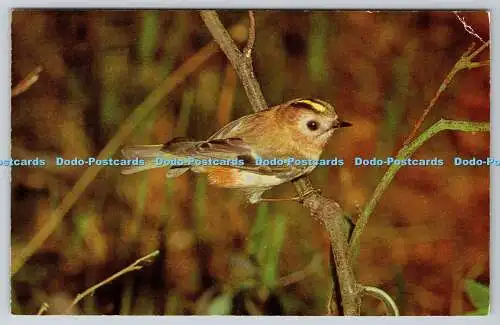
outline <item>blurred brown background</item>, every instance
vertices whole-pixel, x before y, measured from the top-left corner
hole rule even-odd
[[[12,278],[12,313],[35,314],[44,300],[50,304],[49,313],[61,313],[78,293],[158,248],[161,255],[142,270],[120,277],[83,300],[72,312],[86,314],[264,314],[325,315],[330,284],[326,234],[299,204],[293,202],[247,205],[237,193],[208,186],[205,177],[191,174],[166,180],[162,169],[126,177],[116,168],[104,168],[45,243]],[[453,12],[256,11],[255,71],[267,101],[273,105],[297,97],[318,97],[333,103],[340,115],[355,125],[334,135],[323,157],[343,157],[345,167],[317,168],[311,176],[315,185],[353,216],[365,204],[386,168],[353,166],[353,157],[393,156],[457,59],[476,38],[469,34]],[[38,81],[26,92],[12,99],[12,156],[16,158],[96,157],[137,105],[184,62],[212,40],[197,11],[50,11],[16,10],[12,14],[12,84],[16,84],[38,65],[45,67]],[[444,132],[429,140],[414,156],[422,159],[440,157],[448,162],[442,167],[403,167],[375,209],[361,243],[359,282],[382,288],[394,297],[403,315],[459,315],[475,310],[463,289],[467,278],[489,284],[489,169],[454,167],[452,157],[486,157],[489,153],[489,133]],[[160,144],[177,135],[204,139],[230,120],[252,112],[244,91],[223,54],[217,52],[175,88],[138,126],[124,144]],[[81,168],[55,167],[52,160],[46,168],[12,168],[12,253],[13,259],[50,218],[51,214],[85,170]],[[424,128],[441,118],[489,122],[489,68],[460,72],[428,116]],[[485,41],[490,38],[487,12],[461,12],[466,21]],[[227,27],[247,18],[244,11],[226,11],[219,14]],[[364,299],[363,314],[382,315],[385,307],[370,298]],[[292,185],[283,185],[266,195],[278,197],[295,194]]]

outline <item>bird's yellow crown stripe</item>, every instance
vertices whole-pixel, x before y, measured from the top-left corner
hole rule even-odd
[[[298,103],[303,103],[308,105],[312,108],[318,112],[322,113],[326,112],[327,108],[327,107],[321,104],[316,102],[309,99],[301,99],[303,100],[299,100]]]

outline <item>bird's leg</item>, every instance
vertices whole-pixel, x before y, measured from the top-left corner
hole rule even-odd
[[[261,202],[270,202],[289,201],[296,201],[301,202],[308,196],[313,193],[319,193],[322,191],[318,189],[311,189],[305,192],[301,195],[289,198],[262,198],[258,201]]]
[[[301,197],[299,196],[294,196],[296,197],[284,198],[262,198],[258,201],[261,202],[271,202],[288,201],[300,201]]]

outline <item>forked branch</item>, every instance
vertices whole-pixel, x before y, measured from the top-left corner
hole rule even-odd
[[[334,278],[338,278],[338,285],[340,289],[340,301],[336,301],[334,291],[331,300],[334,304],[330,308],[335,314],[354,315],[360,315],[361,295],[369,294],[383,301],[392,315],[400,315],[397,307],[391,297],[381,289],[365,286],[361,286],[356,282],[351,261],[356,260],[361,235],[375,206],[402,165],[395,165],[390,166],[378,185],[372,197],[364,209],[357,222],[349,244],[345,229],[342,209],[337,203],[321,195],[315,190],[307,177],[301,178],[293,182],[298,193],[303,198],[303,205],[310,210],[311,214],[322,222],[329,234],[332,251],[334,258]],[[483,132],[489,130],[489,123],[479,123],[463,121],[440,120],[412,141],[430,111],[437,101],[441,94],[459,71],[466,69],[471,69],[489,65],[489,60],[480,62],[472,61],[490,44],[487,42],[473,52],[474,44],[463,54],[449,73],[413,128],[396,158],[402,160],[408,158],[431,137],[444,130],[453,130],[471,132]],[[253,72],[251,53],[254,46],[255,36],[255,24],[253,15],[250,11],[250,24],[248,42],[242,53],[236,46],[220,21],[215,11],[201,11],[202,18],[217,42],[235,68],[244,86],[247,96],[255,111],[266,109],[267,105]]]
[[[473,61],[477,56],[489,46],[490,40],[481,45],[478,49],[474,50],[475,44],[473,43],[461,56],[441,84],[436,93],[429,103],[419,119],[415,124],[412,130],[399,151],[396,158],[403,160],[408,158],[431,137],[444,130],[451,130],[469,132],[485,132],[489,131],[489,123],[485,122],[453,121],[443,119],[437,122],[412,141],[432,108],[457,73],[462,70],[468,69],[468,70],[489,65],[489,60],[479,62]],[[350,260],[355,262],[359,251],[360,237],[376,205],[396,174],[402,166],[393,164],[389,167],[378,184],[373,194],[358,219],[350,240],[349,255]]]
[[[485,49],[490,45],[490,40],[480,46],[476,51],[472,52],[475,46],[474,42],[470,46],[462,55],[458,61],[457,61],[440,86],[438,90],[434,96],[431,100],[421,116],[412,129],[410,133],[404,142],[403,147],[407,145],[414,138],[425,119],[428,115],[431,110],[435,105],[440,96],[446,89],[456,74],[462,70],[468,70],[485,66],[489,65],[489,60],[478,62],[472,60]]]
[[[344,221],[343,212],[337,203],[317,193],[308,179],[304,177],[293,182],[299,195],[304,198],[303,205],[310,210],[311,214],[320,220],[328,231],[334,258],[335,268],[338,277],[342,301],[338,301],[330,309],[341,314],[350,315],[359,315],[361,290],[355,280],[351,265],[347,258],[348,237],[342,225]],[[259,84],[254,75],[252,59],[251,55],[255,40],[255,21],[253,12],[249,12],[250,20],[248,41],[243,52],[238,49],[222,24],[216,12],[212,10],[202,10],[201,16],[205,24],[235,69],[243,85],[254,111],[259,111],[268,108]],[[332,292],[332,297],[336,296]]]
[[[249,10],[249,15],[250,21],[248,35],[248,40],[243,52],[238,48],[221,22],[215,10],[201,10],[201,16],[206,26],[229,60],[239,76],[251,105],[256,112],[267,108],[267,104],[263,95],[260,87],[254,75],[253,66],[252,53],[255,42],[255,20],[253,12]]]

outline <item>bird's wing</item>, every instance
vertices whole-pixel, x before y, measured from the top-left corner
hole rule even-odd
[[[240,134],[243,130],[243,129],[250,125],[254,125],[253,120],[258,120],[262,116],[254,113],[255,114],[246,115],[229,123],[224,126],[211,136],[207,140],[220,139],[234,137]]]
[[[257,164],[257,160],[259,157],[246,142],[239,138],[213,139],[205,141],[194,141],[176,138],[168,142],[163,146],[162,151],[181,157],[197,159],[205,159],[234,160],[241,160],[245,163],[243,165],[237,164],[226,166],[219,166],[222,167],[233,168],[251,171],[260,174],[274,174],[289,173],[294,171],[298,168],[286,165],[280,166],[265,166]]]

